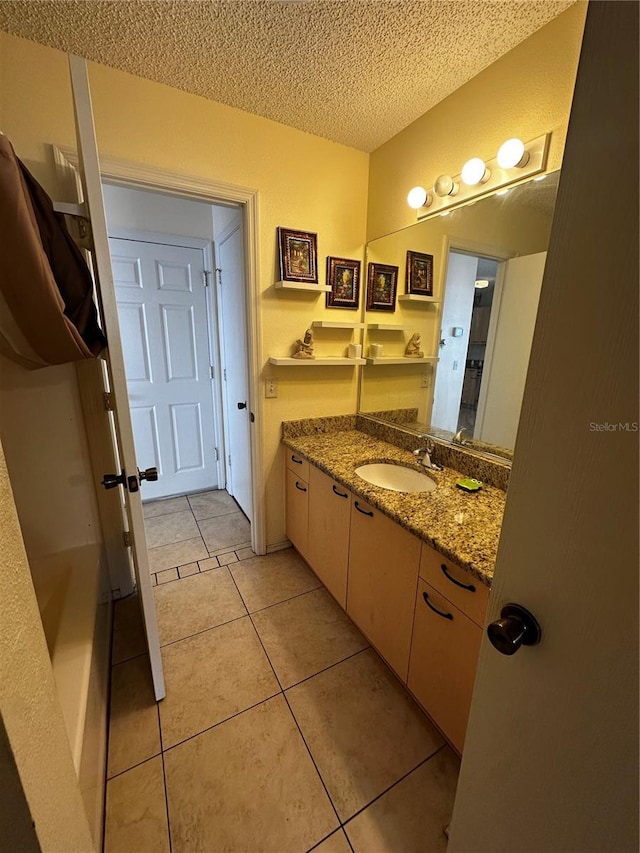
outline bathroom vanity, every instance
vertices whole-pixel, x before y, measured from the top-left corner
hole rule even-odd
[[[454,485],[461,473],[445,467],[442,471],[421,471],[436,483],[434,490],[406,493],[375,486],[360,478],[354,470],[363,463],[390,462],[420,470],[412,452],[351,427],[344,423],[331,424],[311,426],[307,434],[295,434],[295,425],[284,425],[287,536],[337,602],[341,605],[459,753],[462,749],[504,505],[504,491],[488,485],[475,494],[465,494]]]

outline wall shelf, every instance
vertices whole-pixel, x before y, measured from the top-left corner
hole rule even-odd
[[[400,332],[406,330],[406,327],[402,325],[398,325],[377,323],[366,324],[369,330],[384,331],[395,331]]]
[[[347,329],[360,329],[364,328],[364,323],[360,322],[338,322],[322,320],[318,322],[314,320],[311,325],[315,328]]]
[[[269,357],[269,363],[273,365],[280,366],[352,366],[365,364],[365,358],[349,358],[345,357],[305,359],[298,359],[291,357]]]
[[[377,357],[379,358],[366,357],[366,365],[408,365],[417,364],[434,363],[438,361],[438,357],[425,357],[421,358],[401,357]]]
[[[303,282],[279,281],[274,284],[275,289],[280,290],[292,290],[302,292],[312,293],[319,296],[322,293],[330,292],[331,288],[330,286]]]
[[[434,297],[418,295],[419,294],[402,294],[398,296],[398,301],[410,302],[417,304],[421,304],[428,305],[432,304],[435,305],[440,304],[440,300],[436,300]]]

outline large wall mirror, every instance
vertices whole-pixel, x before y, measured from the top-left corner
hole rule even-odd
[[[367,247],[367,263],[398,267],[398,296],[394,311],[364,307],[366,366],[362,369],[359,412],[390,422],[401,422],[417,431],[452,440],[458,433],[471,448],[509,458],[515,441],[560,172],[555,172],[374,240]],[[408,251],[433,256],[433,296],[406,293]],[[405,357],[406,346],[417,333],[421,356]]]

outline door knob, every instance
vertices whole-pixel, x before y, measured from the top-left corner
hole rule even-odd
[[[124,470],[120,474],[108,473],[104,473],[101,483],[106,490],[112,489],[120,485],[126,485],[126,476]]]
[[[501,618],[491,623],[487,628],[487,635],[493,646],[501,653],[507,655],[514,655],[522,645],[532,646],[540,643],[542,632],[540,626],[534,616],[523,607],[517,604],[510,603],[505,605],[501,611]]]
[[[239,402],[237,403],[237,407],[239,410],[248,408],[247,407],[247,403],[246,401],[244,402]]]
[[[151,467],[141,471],[139,468],[138,472],[138,476],[140,481],[145,480],[149,482],[154,482],[158,480],[158,471],[156,467]]]

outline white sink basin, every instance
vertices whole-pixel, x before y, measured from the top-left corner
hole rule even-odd
[[[366,464],[355,469],[355,473],[368,483],[388,489],[400,492],[427,492],[436,488],[436,483],[427,475],[417,471],[400,465],[389,463]]]

